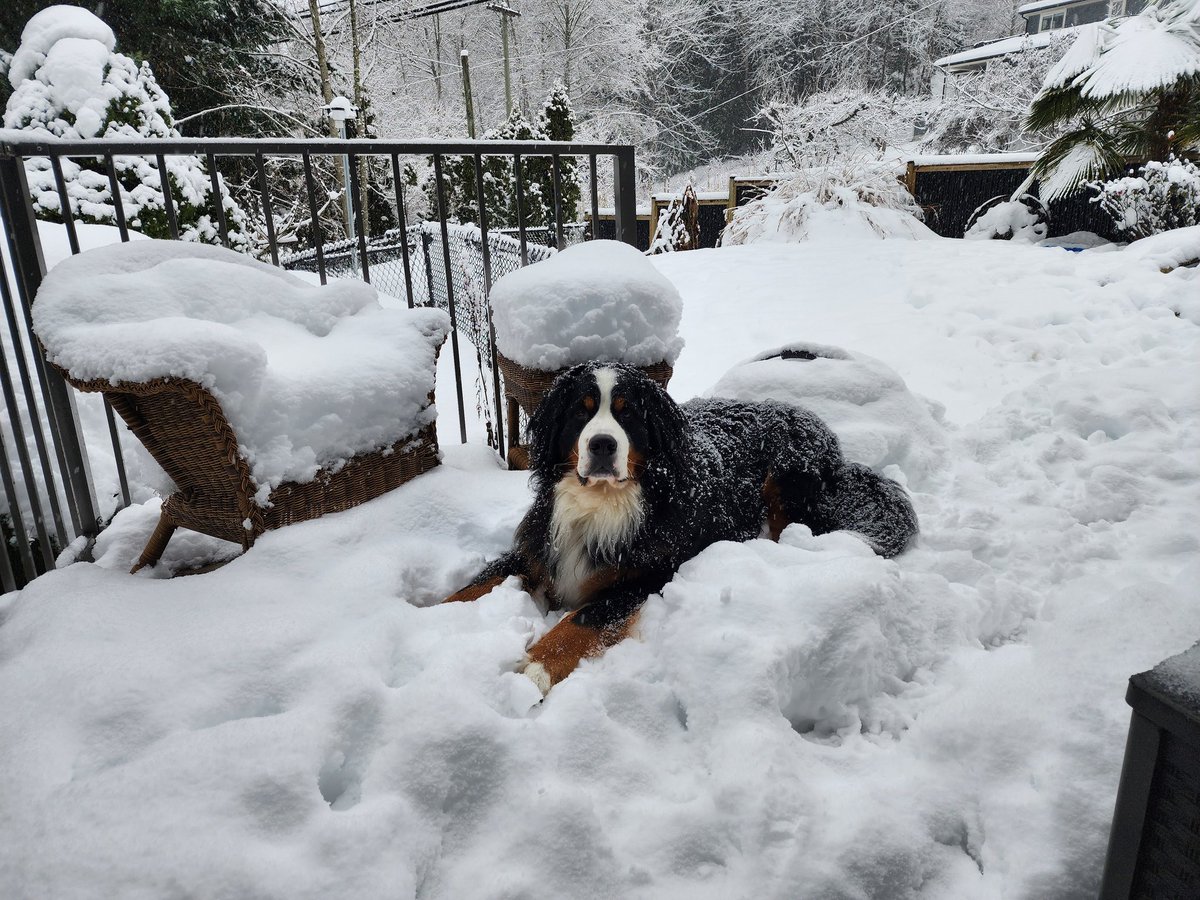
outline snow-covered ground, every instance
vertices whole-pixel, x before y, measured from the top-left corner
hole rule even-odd
[[[523,592],[506,585],[477,603],[429,607],[506,546],[529,498],[523,474],[505,472],[480,444],[458,446],[452,386],[439,385],[444,466],[361,508],[263,535],[252,552],[209,574],[170,580],[124,574],[158,516],[153,503],[123,511],[97,544],[98,565],[73,564],[0,601],[0,759],[0,882],[11,897],[834,898],[1059,898],[1095,896],[1124,746],[1126,678],[1200,639],[1200,363],[1200,271],[1158,271],[1170,249],[1066,251],[1023,244],[934,240],[758,244],[655,258],[682,295],[684,341],[671,391],[680,400],[708,391],[731,366],[794,340],[841,347],[894,368],[918,398],[885,406],[912,410],[911,441],[888,468],[912,490],[923,530],[917,547],[892,562],[876,558],[855,538],[788,529],[781,540],[711,546],[645,605],[638,636],[578,670],[538,705],[538,691],[513,669],[528,642],[550,626]],[[214,553],[209,539],[180,532],[167,552],[166,567]],[[857,447],[873,400],[864,394],[854,421]]]

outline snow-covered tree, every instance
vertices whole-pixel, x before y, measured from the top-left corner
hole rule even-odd
[[[1127,156],[1163,161],[1174,151],[1200,148],[1200,4],[1193,0],[1164,0],[1125,20],[1083,26],[1070,50],[1048,73],[1042,90],[1031,106],[1027,124],[1034,130],[1066,125],[1069,130],[1046,147],[1036,165],[1043,196],[1050,198],[1067,195],[1084,183],[1122,170]]]
[[[79,7],[55,6],[41,11],[29,20],[7,73],[13,88],[4,116],[4,127],[71,139],[86,138],[129,139],[177,137],[168,98],[157,83],[148,63],[140,64],[117,51],[113,31],[100,19]],[[201,161],[191,156],[167,156],[168,177],[182,239],[218,243],[220,239],[212,208],[210,177]],[[119,156],[113,161],[122,190],[122,209],[129,225],[151,237],[169,237],[168,223],[157,163],[154,159]],[[116,223],[114,202],[106,169],[97,159],[62,159],[62,165],[72,215],[83,222]],[[41,157],[25,163],[36,214],[55,221],[61,217],[58,193],[49,161]],[[241,249],[249,246],[247,217],[222,188],[222,205],[231,243]]]
[[[799,169],[857,157],[876,158],[889,147],[912,139],[914,119],[930,110],[928,98],[917,98],[880,91],[851,87],[844,87],[811,95],[799,103],[791,104],[775,101],[760,112],[760,118],[771,126],[772,144],[777,164],[785,168]]]
[[[564,85],[555,82],[535,122],[531,122],[518,106],[514,106],[506,121],[482,135],[487,140],[538,141],[569,141],[574,139],[574,116]],[[523,196],[521,221],[528,227],[554,227],[554,198],[553,165],[549,156],[526,155],[521,162],[521,181]],[[494,227],[516,227],[518,223],[517,194],[513,160],[502,156],[484,156],[483,161],[484,194],[490,225]],[[444,157],[443,162],[443,181],[447,208],[451,217],[461,222],[478,222],[478,211],[475,167],[473,157]],[[560,161],[560,204],[564,223],[577,221],[581,192],[578,168],[573,158],[563,157]],[[430,215],[437,215],[436,183],[431,169],[422,185]]]
[[[1069,34],[1053,34],[1045,47],[1026,46],[1021,51],[988,60],[982,72],[956,75],[947,85],[944,97],[925,117],[929,128],[921,143],[927,151],[937,153],[980,153],[1027,150],[1040,148],[1059,131],[1034,131],[1025,126],[1030,104],[1040,91],[1049,70],[1065,52],[1071,41]]]
[[[283,43],[292,39],[297,24],[288,4],[270,0],[154,0],[75,0],[75,5],[95,13],[111,27],[124,54],[150,64],[161,87],[171,99],[179,128],[189,135],[253,136],[289,134],[303,122],[315,122],[315,80],[306,52],[279,53]],[[57,0],[3,0],[0,6],[0,50],[14,51],[18,45],[24,23]],[[0,90],[0,105],[7,99],[6,83]]]
[[[448,217],[464,223],[479,222],[476,173],[474,158],[466,156],[443,156],[443,189]],[[484,156],[482,160],[484,194],[490,227],[516,226],[516,195],[512,160],[505,156]],[[548,158],[528,157],[522,160],[522,183],[524,194],[523,221],[526,226],[540,226],[546,224],[545,203],[542,194],[542,184],[549,170]],[[519,108],[515,106],[506,122],[482,135],[487,140],[541,141],[547,138],[540,128],[529,121]],[[430,161],[430,168],[422,185],[430,217],[436,216],[438,207],[436,178]]]
[[[539,126],[546,139],[553,141],[571,141],[575,139],[576,121],[566,87],[562,81],[557,81],[552,85],[539,114]],[[560,204],[564,224],[578,220],[578,208],[581,195],[580,182],[577,164],[573,158],[563,158],[560,162]],[[543,185],[542,195],[549,199],[548,211],[553,219],[553,182],[551,174],[551,180]]]

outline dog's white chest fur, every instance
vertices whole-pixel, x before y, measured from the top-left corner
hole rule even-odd
[[[550,529],[551,551],[554,572],[553,585],[556,598],[567,609],[576,609],[587,600],[584,594],[586,583],[595,571],[591,561],[591,554],[601,553],[612,558],[620,546],[632,537],[645,518],[641,486],[629,483],[622,486],[583,485],[572,475],[557,483]]]

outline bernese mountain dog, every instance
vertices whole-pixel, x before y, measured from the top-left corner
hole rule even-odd
[[[856,533],[878,553],[889,558],[903,551],[917,533],[917,518],[903,486],[843,458],[836,435],[811,411],[781,403],[698,398],[679,406],[643,372],[628,365],[596,362],[571,368],[557,379],[528,423],[534,502],[517,529],[513,548],[483,569],[470,585],[446,600],[475,600],[510,576],[518,576],[527,592],[568,613],[529,650],[521,669],[545,693],[584,660],[625,638],[647,596],[661,591],[681,564],[715,542],[778,536],[789,523],[802,523],[818,534],[844,529]]]

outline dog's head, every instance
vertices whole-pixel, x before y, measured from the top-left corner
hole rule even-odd
[[[677,463],[686,437],[682,413],[672,399],[642,371],[624,364],[595,362],[577,366],[560,375],[529,422],[529,444],[535,476],[547,484],[572,475],[583,485],[611,488],[640,483],[646,474]]]

